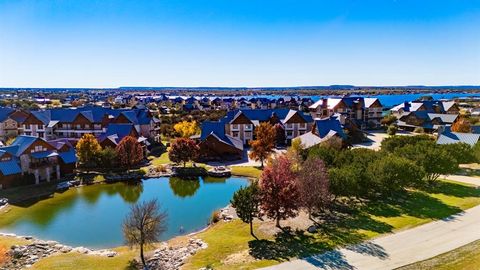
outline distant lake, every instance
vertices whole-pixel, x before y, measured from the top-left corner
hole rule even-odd
[[[412,101],[424,96],[430,96],[434,99],[449,99],[465,97],[480,97],[480,93],[468,93],[456,92],[454,93],[414,93],[400,94],[384,95],[386,94],[380,95],[371,95],[367,96],[369,97],[379,98],[380,102],[386,107],[391,107],[399,104],[406,101]],[[277,99],[286,96],[274,95],[253,95],[251,96],[243,96],[246,98],[254,98],[252,97],[262,98]],[[339,97],[337,96],[301,96],[304,97],[309,97],[316,101],[320,99],[326,97]]]
[[[205,228],[213,211],[228,205],[233,193],[241,187],[249,184],[248,179],[233,177],[227,179],[209,178],[197,180],[183,180],[176,178],[166,178],[150,179],[136,185],[120,183],[110,184],[98,184],[71,189],[52,198],[40,201],[28,206],[23,215],[12,223],[0,228],[0,231],[25,235],[30,235],[45,240],[54,240],[72,246],[84,246],[92,248],[105,248],[123,245],[122,222],[129,211],[130,205],[136,202],[157,198],[161,206],[168,214],[168,229],[162,236],[162,240],[166,240],[178,235],[190,233]],[[2,213],[0,217],[7,214]]]

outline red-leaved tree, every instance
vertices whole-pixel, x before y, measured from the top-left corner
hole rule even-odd
[[[302,204],[307,210],[311,219],[312,213],[323,211],[328,205],[331,202],[332,198],[329,188],[329,180],[326,167],[323,161],[319,158],[313,157],[309,157],[301,166],[299,173],[297,184]]]
[[[168,153],[169,159],[174,162],[177,163],[183,162],[184,167],[186,166],[186,162],[194,160],[198,157],[199,152],[199,148],[197,144],[193,140],[186,138],[178,138],[174,140]]]
[[[129,169],[143,161],[144,158],[142,145],[137,141],[137,139],[131,136],[125,136],[120,142],[117,146],[115,150],[119,159],[121,165],[125,166]]]
[[[261,208],[268,217],[276,220],[276,226],[280,229],[280,220],[284,220],[291,217],[294,217],[298,214],[297,211],[300,205],[299,196],[296,184],[297,174],[292,170],[293,162],[285,155],[281,155],[274,158],[263,171],[260,180],[259,184],[261,196]]]

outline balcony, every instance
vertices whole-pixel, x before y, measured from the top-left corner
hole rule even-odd
[[[30,169],[35,169],[49,167],[57,166],[58,162],[57,160],[40,160],[38,161],[34,161],[30,162],[30,166],[29,164]]]

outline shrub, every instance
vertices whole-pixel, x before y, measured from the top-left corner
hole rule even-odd
[[[396,134],[398,130],[398,127],[397,126],[392,124],[392,125],[389,126],[387,130],[387,134],[389,135],[393,135],[392,136]]]
[[[9,254],[7,248],[3,246],[0,246],[0,266],[4,265],[6,263],[10,260]]]
[[[386,115],[381,121],[380,123],[384,126],[389,126],[393,124],[397,121],[397,118],[393,115],[389,114],[391,115]]]
[[[423,128],[424,127],[417,127],[414,129],[414,133],[424,133],[425,132]]]
[[[213,211],[210,219],[210,223],[213,224],[219,222],[221,219],[221,214],[219,210],[214,210],[216,211]]]

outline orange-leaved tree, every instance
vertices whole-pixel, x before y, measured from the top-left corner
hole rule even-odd
[[[197,144],[193,140],[185,138],[178,138],[173,141],[168,153],[169,159],[173,162],[178,163],[182,162],[185,168],[187,162],[194,160],[198,157],[199,152],[199,148]]]
[[[471,126],[470,122],[466,119],[464,118],[460,118],[459,120],[452,124],[451,130],[454,132],[466,133],[470,133],[471,131]]]
[[[137,139],[131,136],[125,136],[116,147],[116,151],[121,165],[125,166],[129,169],[143,161],[144,158],[142,145],[137,141]]]
[[[249,156],[250,158],[261,162],[261,167],[264,168],[264,161],[273,153],[277,135],[276,129],[268,122],[263,122],[259,126],[255,128],[255,134],[256,138],[250,142],[251,150]]]

